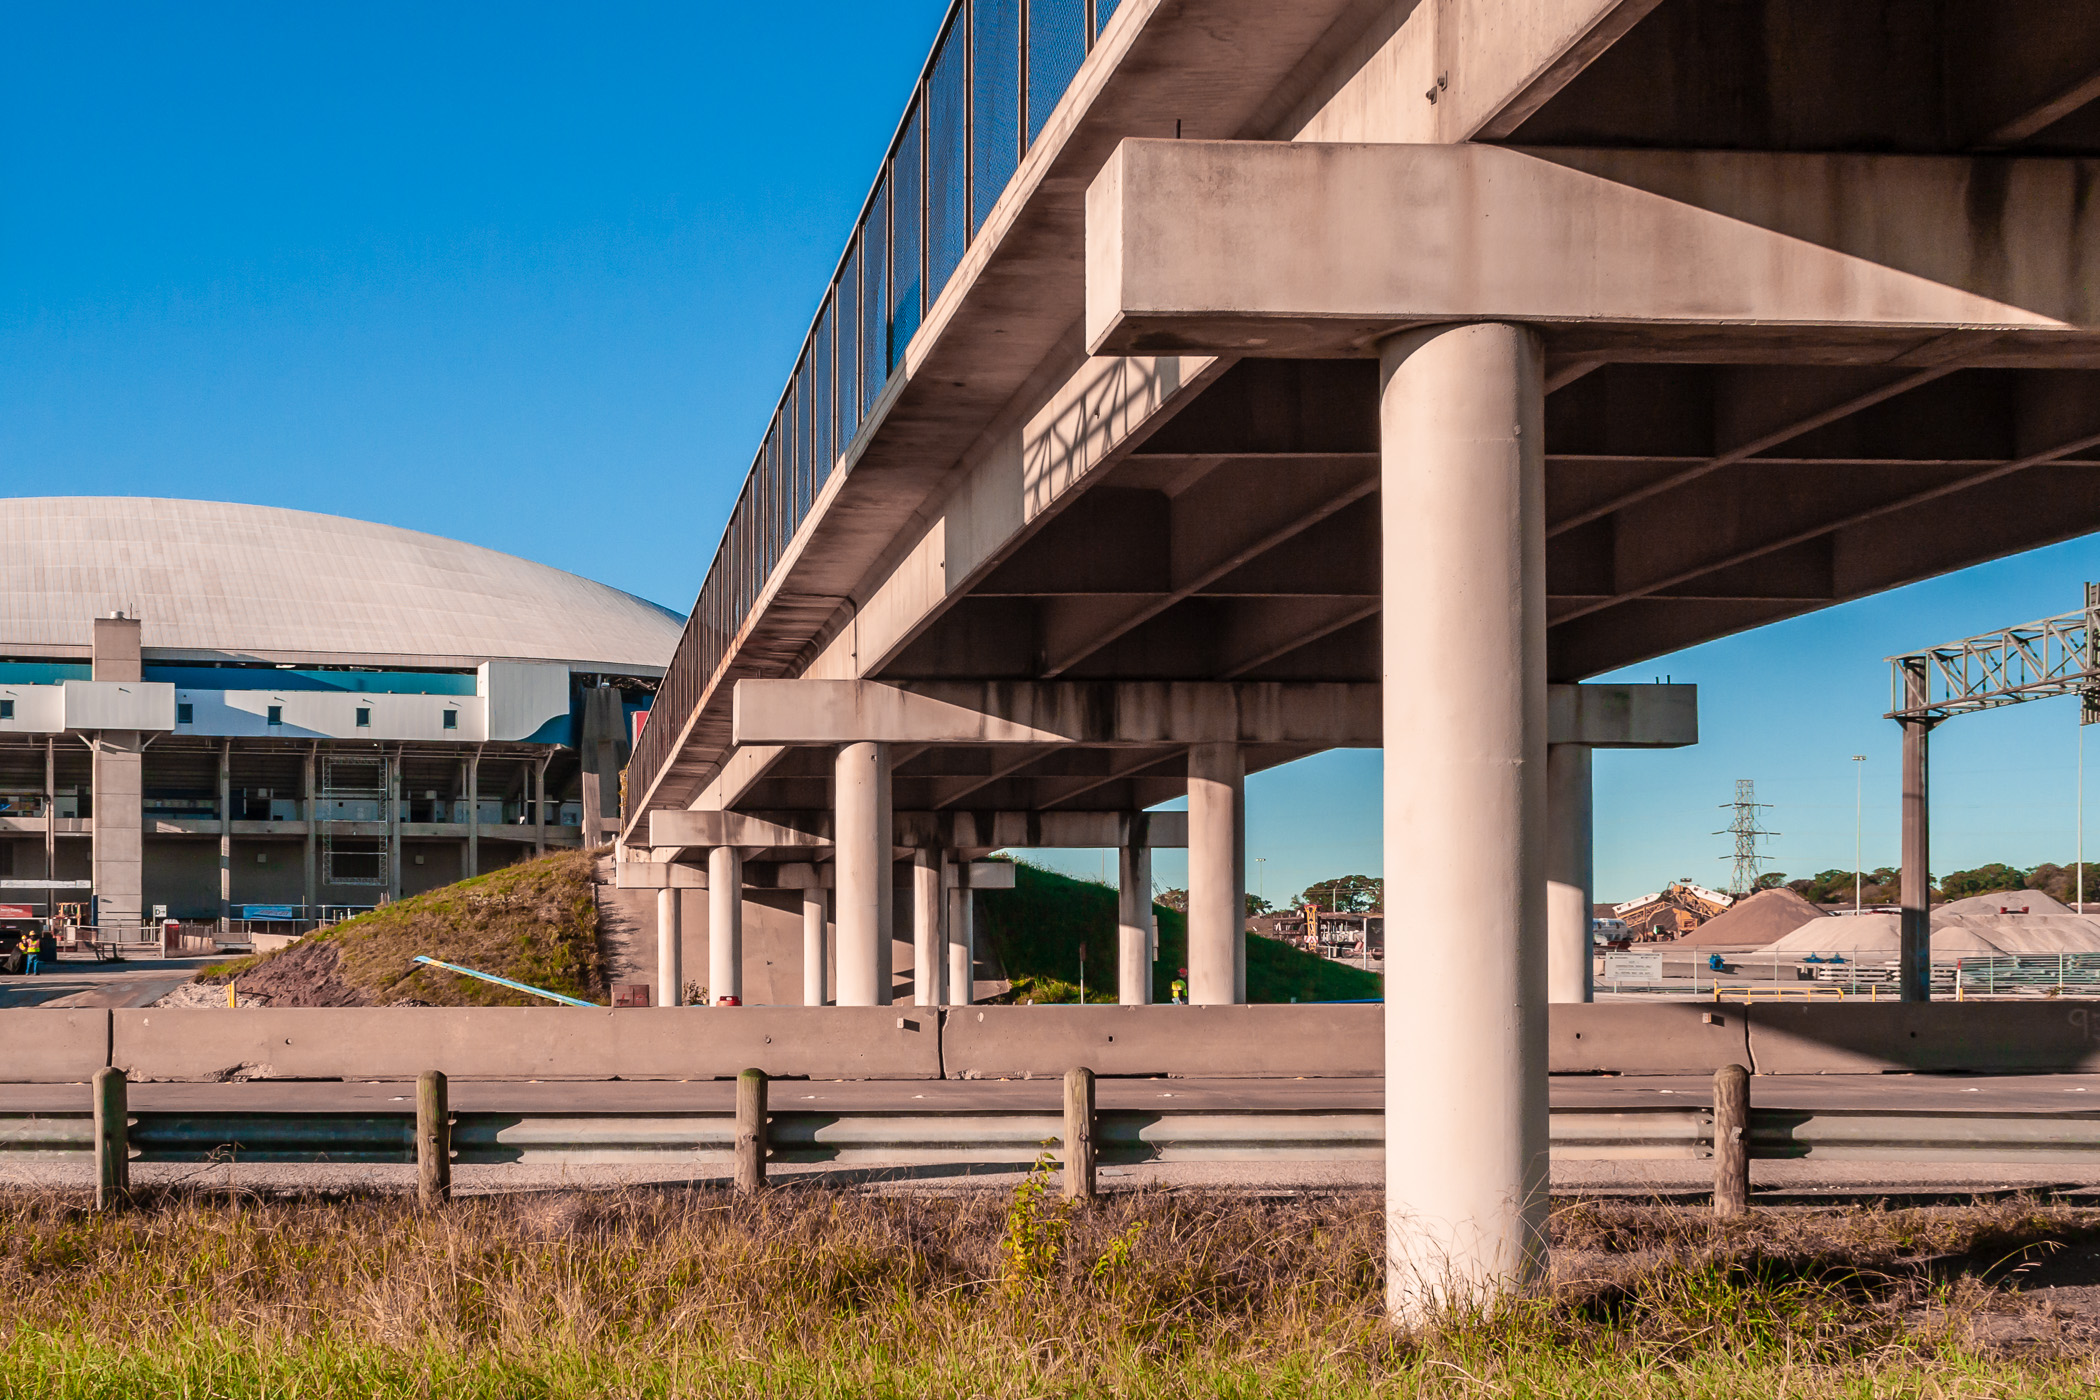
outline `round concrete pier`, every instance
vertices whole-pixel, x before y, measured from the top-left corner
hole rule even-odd
[[[1387,922],[1386,1032],[1388,1297],[1396,1317],[1414,1317],[1441,1299],[1475,1301],[1533,1276],[1543,1260],[1548,1158],[1545,951],[1545,669],[1542,350],[1537,334],[1518,326],[1471,324],[1412,331],[1381,346],[1384,806],[1385,879],[1394,891],[1457,887],[1478,893],[1466,906],[1410,916],[1393,900]]]

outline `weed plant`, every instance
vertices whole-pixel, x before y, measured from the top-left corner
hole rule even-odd
[[[1575,1203],[1555,1212],[1556,1275],[1529,1294],[1483,1312],[1454,1311],[1406,1333],[1381,1318],[1381,1215],[1368,1192],[1287,1197],[1140,1191],[1069,1205],[1039,1173],[1017,1192],[839,1192],[788,1185],[747,1199],[708,1189],[476,1197],[428,1211],[397,1195],[279,1198],[171,1190],[142,1193],[137,1210],[100,1216],[61,1192],[0,1197],[0,1314],[7,1324],[0,1396],[986,1396],[1214,1396],[1917,1397],[2091,1395],[2100,1367],[2079,1338],[1990,1284],[1991,1268],[2033,1249],[2100,1234],[2100,1215],[2022,1205],[1955,1211],[1762,1214],[1721,1228],[1697,1211]],[[2007,1315],[2030,1323],[2013,1349],[1977,1341],[1976,1320]]]

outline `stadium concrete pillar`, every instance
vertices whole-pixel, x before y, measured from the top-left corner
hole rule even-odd
[[[709,962],[709,1002],[719,1007],[725,998],[733,998],[736,1005],[742,1005],[742,932],[741,923],[743,879],[741,850],[731,845],[711,848],[708,854]]]
[[[1547,883],[1548,1001],[1556,1003],[1585,1003],[1593,1000],[1593,942],[1591,931],[1594,850],[1593,749],[1589,744],[1562,743],[1547,748]]]
[[[400,822],[400,800],[403,787],[401,752],[397,749],[386,754],[383,759],[385,840],[385,889],[388,900],[398,900],[402,893]]]
[[[947,948],[948,966],[946,984],[950,1005],[968,1005],[974,1001],[975,962],[974,939],[974,893],[965,880],[959,878],[956,887],[947,890]]]
[[[657,975],[656,1004],[661,1007],[682,1005],[682,958],[681,891],[668,884],[657,891]]]
[[[1386,1012],[1388,1307],[1400,1319],[1422,1318],[1444,1302],[1481,1302],[1537,1276],[1545,1251],[1548,1150],[1544,949],[1546,720],[1542,345],[1531,329],[1488,322],[1431,327],[1394,336],[1380,347],[1383,564],[1384,875],[1388,886]],[[1481,892],[1469,909],[1407,914],[1408,893],[1446,886]]]
[[[1222,742],[1190,745],[1188,761],[1188,844],[1189,898],[1187,915],[1190,1001],[1192,1005],[1245,1003],[1244,761],[1237,744]]]
[[[318,885],[317,746],[311,746],[302,756],[301,775],[301,809],[305,824],[303,859],[303,915],[310,924],[318,922]]]
[[[840,1006],[889,1005],[891,998],[888,982],[888,947],[891,935],[892,818],[889,745],[877,742],[857,742],[839,746],[834,765],[836,1000]]]
[[[534,824],[534,853],[536,857],[545,855],[546,838],[545,807],[546,803],[545,784],[545,771],[550,758],[544,754],[534,763],[533,780]],[[616,823],[613,829],[617,831]]]
[[[470,878],[479,874],[479,769],[481,752],[478,747],[467,759],[466,800],[468,829],[466,838],[465,875]]]
[[[98,922],[115,925],[137,924],[143,921],[142,844],[143,813],[142,740],[139,731],[102,730],[94,734],[91,744],[91,830],[94,907]],[[141,622],[119,614],[93,620],[91,632],[91,679],[98,681],[139,683],[142,679]]]
[[[1119,848],[1118,999],[1122,1005],[1141,1005],[1151,1002],[1152,903],[1151,898],[1151,852],[1148,845],[1135,843]]]
[[[943,888],[943,853],[936,848],[914,848],[912,863],[912,903],[914,959],[913,976],[915,1005],[932,1007],[944,1004],[942,985],[946,962],[945,939],[943,926],[946,900]]]
[[[140,924],[144,916],[142,877],[142,747],[139,731],[98,731],[92,741],[91,835],[95,917],[104,925]]]
[[[828,903],[827,892],[815,882],[803,889],[803,1005],[820,1006],[826,1003],[826,984]]]
[[[230,741],[222,741],[217,768],[217,799],[219,823],[218,858],[218,896],[220,929],[225,931],[231,918],[232,821],[230,769]]]
[[[56,804],[55,739],[47,739],[44,772],[44,879],[56,880]],[[57,891],[53,889],[46,892],[47,914],[56,916]]]

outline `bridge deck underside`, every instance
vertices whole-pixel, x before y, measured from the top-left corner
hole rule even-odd
[[[1481,0],[1499,16],[1474,35],[1461,21],[1473,0],[1441,0],[1460,54],[1418,109],[1369,82],[1375,101],[1347,97],[1354,65],[1377,64],[1396,30],[1417,7],[1334,0],[1288,8],[1252,0],[1185,0],[1149,21],[1066,124],[1052,125],[1008,195],[1014,215],[928,325],[882,419],[857,446],[832,507],[784,567],[782,593],[759,609],[640,808],[695,801],[729,754],[727,687],[739,676],[796,675],[855,619],[984,443],[1046,409],[1046,394],[1111,362],[1083,355],[1085,189],[1123,138],[1499,143],[1617,153],[1887,153],[1980,159],[1964,227],[1936,231],[1975,244],[1984,273],[2007,251],[1989,243],[1996,158],[2100,156],[2100,0],[1575,0],[1563,5]],[[1578,355],[1546,333],[1549,675],[1573,681],[1829,605],[2100,529],[2100,374],[2083,351],[2053,362],[1935,360],[1933,344],[1794,354],[1718,330],[1704,338]],[[1201,390],[1165,399],[1040,515],[1030,514],[990,569],[928,604],[902,645],[858,662],[877,679],[1374,680],[1380,678],[1377,370],[1372,360],[1247,360],[1210,366]],[[954,748],[897,755],[898,808],[1141,808],[1185,791],[1184,757],[1170,750]],[[746,808],[823,808],[829,783],[822,755],[787,753],[735,801]],[[1543,29],[1569,23],[1567,52],[1546,69],[1496,67],[1501,20],[1520,12]],[[1441,658],[1424,655],[1394,670],[1433,677]],[[1249,752],[1250,770],[1297,757],[1296,751]]]

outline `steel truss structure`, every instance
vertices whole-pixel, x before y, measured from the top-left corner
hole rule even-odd
[[[1891,657],[1892,707],[1887,718],[1935,723],[1955,715],[2076,693],[2084,697],[2080,723],[2100,721],[2100,584],[2088,582],[2083,610],[1971,637],[1920,652]]]

